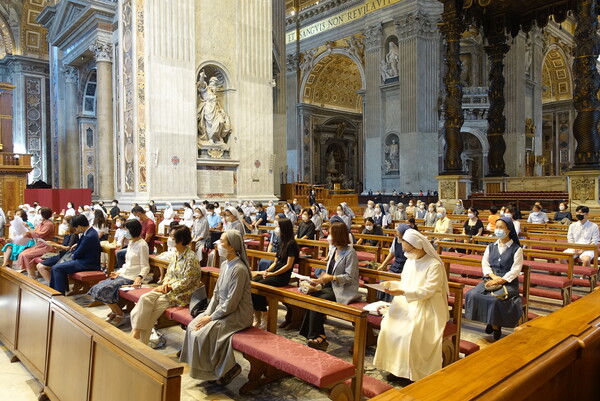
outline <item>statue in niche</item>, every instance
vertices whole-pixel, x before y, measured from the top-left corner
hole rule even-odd
[[[399,59],[399,52],[398,45],[391,40],[388,45],[388,52],[385,57],[385,59],[381,61],[380,66],[380,73],[382,77],[382,81],[385,82],[390,79],[399,77],[398,67]]]
[[[525,68],[526,76],[531,77],[532,56],[532,45],[530,40],[528,40],[526,45],[525,58]]]
[[[232,130],[229,117],[222,107],[217,97],[218,81],[217,77],[211,77],[207,85],[205,80],[206,76],[203,70],[201,71],[198,83],[199,98],[197,111],[198,127],[198,141],[199,147],[219,147],[225,149],[229,148],[226,142],[228,137]]]
[[[330,152],[327,165],[327,170],[329,173],[333,173],[337,172],[335,158],[333,150],[332,152]]]
[[[396,138],[394,138],[389,145],[385,145],[385,159],[386,173],[389,173],[393,171],[398,171],[399,169],[398,161],[399,157],[399,146],[398,142]]]
[[[468,61],[469,60],[461,60],[461,84],[466,87],[470,86],[470,65]]]

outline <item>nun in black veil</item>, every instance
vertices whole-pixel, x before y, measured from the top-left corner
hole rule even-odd
[[[515,327],[522,315],[523,311],[521,298],[519,294],[519,282],[518,277],[521,271],[523,263],[523,251],[515,228],[510,218],[502,217],[496,222],[495,236],[499,239],[487,247],[482,259],[483,281],[466,294],[466,318],[483,322],[487,324],[485,332],[489,334],[493,333],[494,337],[497,341],[501,336],[501,327]]]

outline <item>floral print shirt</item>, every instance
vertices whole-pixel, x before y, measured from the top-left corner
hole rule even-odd
[[[189,305],[192,293],[202,285],[201,278],[201,267],[196,253],[188,247],[183,253],[174,252],[166,272],[164,282],[169,284],[171,291],[166,294],[170,302],[178,306],[185,306]]]

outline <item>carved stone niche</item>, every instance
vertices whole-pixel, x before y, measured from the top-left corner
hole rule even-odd
[[[233,129],[230,122],[227,98],[228,86],[228,81],[226,73],[218,66],[211,64],[207,64],[200,68],[197,75],[197,115],[198,157],[202,159],[230,159],[230,147],[229,143]]]

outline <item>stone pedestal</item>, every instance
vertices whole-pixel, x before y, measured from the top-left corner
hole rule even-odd
[[[463,175],[443,175],[435,177],[438,181],[438,187],[439,199],[446,203],[454,202],[458,199],[465,199],[470,195],[471,189],[471,176]]]
[[[207,198],[229,199],[238,197],[237,187],[238,177],[239,160],[233,160],[214,158],[201,158],[197,160],[197,183],[198,193]]]
[[[482,179],[483,183],[484,191],[486,194],[491,193],[495,193],[502,192],[507,190],[506,177],[485,177]]]
[[[568,177],[568,191],[573,205],[572,209],[574,210],[577,205],[584,205],[589,207],[596,212],[600,211],[600,182],[600,171],[596,170],[592,170],[588,171],[571,171],[564,174]]]

